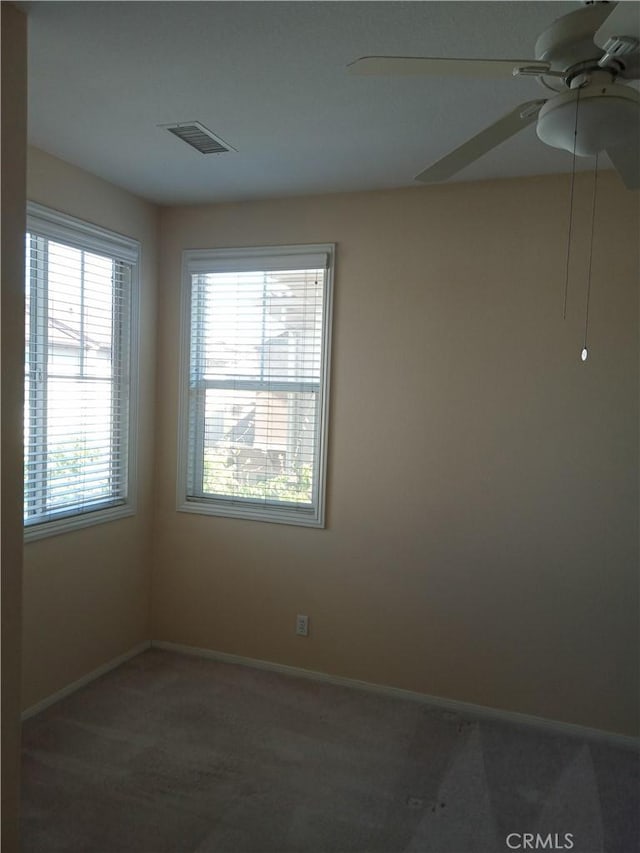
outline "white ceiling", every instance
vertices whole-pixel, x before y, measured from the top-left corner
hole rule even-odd
[[[370,54],[532,58],[536,36],[556,18],[581,6],[576,2],[522,2],[41,2],[22,4],[29,12],[29,136],[32,144],[151,200],[162,203],[197,202],[408,186],[423,168],[521,102],[545,95],[536,80],[477,81],[460,79],[357,77],[348,75],[344,67],[355,58]],[[572,155],[541,145],[532,125],[459,174],[465,180],[569,171]],[[189,120],[199,120],[238,151],[219,155],[201,155],[157,125]]]

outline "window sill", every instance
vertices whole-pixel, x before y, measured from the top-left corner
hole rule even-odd
[[[24,527],[24,544],[45,538],[70,532],[75,530],[93,526],[135,515],[137,509],[131,504],[125,504],[111,507],[90,512],[60,518]]]
[[[262,507],[249,506],[245,504],[202,499],[191,499],[178,503],[177,510],[181,512],[231,518],[237,518],[262,522],[277,523],[298,526],[321,528],[325,527],[323,514],[315,508],[304,510],[276,506]]]

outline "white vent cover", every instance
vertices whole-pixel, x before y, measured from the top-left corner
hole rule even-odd
[[[199,122],[195,121],[162,125],[158,126],[165,128],[170,132],[203,154],[220,153],[236,150],[214,134],[207,128]]]

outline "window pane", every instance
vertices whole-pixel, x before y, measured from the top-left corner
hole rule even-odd
[[[109,497],[112,491],[112,461],[114,454],[112,406],[112,388],[109,382],[54,379],[48,382],[47,432],[48,440],[47,465],[47,509],[52,510],[91,503]]]
[[[315,450],[316,394],[260,391],[235,391],[207,390],[205,396],[205,412],[203,493],[230,498],[244,497],[270,502],[311,504]]]
[[[264,381],[286,381],[294,379],[319,381],[322,351],[322,321],[324,270],[286,271],[215,274],[195,277],[193,310],[197,331],[192,340],[192,352],[195,365],[203,356],[202,371],[205,378],[240,378]]]

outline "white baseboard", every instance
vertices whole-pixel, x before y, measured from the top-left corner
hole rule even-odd
[[[23,722],[46,708],[78,690],[99,677],[116,668],[123,663],[145,651],[151,647],[151,641],[146,641],[139,644],[117,657],[112,659],[63,688],[24,710],[20,716]]]
[[[31,717],[151,647],[217,661],[271,671],[292,676],[370,692],[429,705],[464,716],[528,726],[551,733],[607,743],[619,747],[636,750],[640,749],[640,740],[634,737],[522,713],[492,708],[462,701],[434,696],[400,688],[368,682],[288,665],[160,640],[142,642],[121,655],[109,661],[23,711],[21,717],[23,721]]]
[[[395,687],[377,684],[288,665],[165,641],[151,640],[151,647],[228,663],[261,669],[293,676],[366,691],[429,705],[461,715],[512,724],[524,725],[560,735],[576,737],[592,741],[605,742],[613,746],[636,750],[640,749],[640,739],[630,736],[513,711],[502,710],[457,700],[442,698]]]

